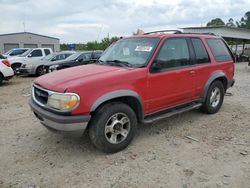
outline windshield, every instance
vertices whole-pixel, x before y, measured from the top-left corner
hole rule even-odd
[[[120,67],[121,63],[126,66],[135,67],[141,67],[146,66],[148,62],[154,51],[160,39],[159,38],[155,38],[151,37],[153,38],[131,38],[119,40],[119,41],[115,43],[106,50],[100,58],[100,62],[108,64],[112,61],[112,65],[116,65]]]
[[[31,49],[28,50],[21,55],[18,56],[20,57],[25,57],[33,50]]]
[[[55,54],[50,54],[41,59],[44,60],[48,60],[48,61],[57,55]]]
[[[73,60],[77,59],[82,53],[75,53],[71,55],[66,59],[70,61]]]

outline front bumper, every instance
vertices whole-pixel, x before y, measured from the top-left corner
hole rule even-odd
[[[71,132],[81,132],[83,133],[87,127],[88,123],[89,122],[91,117],[90,115],[82,116],[75,116],[61,115],[53,113],[44,109],[39,106],[31,99],[29,102],[31,109],[34,113],[35,115],[45,127],[56,131]]]

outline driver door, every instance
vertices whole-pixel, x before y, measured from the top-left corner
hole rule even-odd
[[[175,106],[179,104],[185,103],[195,98],[195,78],[196,76],[194,66],[191,65],[191,57],[189,48],[188,43],[186,38],[172,38],[166,40],[162,46],[152,65],[148,78],[148,93],[147,112],[149,113],[164,109]]]

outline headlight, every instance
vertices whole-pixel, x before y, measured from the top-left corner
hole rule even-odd
[[[50,95],[48,98],[47,105],[52,108],[61,111],[70,111],[74,109],[79,105],[80,101],[80,97],[78,95],[69,93],[62,94],[58,94],[57,93]]]
[[[55,70],[60,66],[58,65],[52,65],[48,68],[51,70]]]

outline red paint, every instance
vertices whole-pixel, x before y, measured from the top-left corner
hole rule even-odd
[[[63,70],[40,77],[34,81],[35,83],[47,89],[59,92],[73,92],[78,94],[81,99],[81,103],[78,108],[73,111],[72,114],[89,114],[91,106],[98,98],[107,93],[117,90],[132,90],[138,93],[142,100],[144,107],[144,114],[148,114],[159,110],[192,100],[200,98],[207,80],[216,72],[224,72],[226,75],[228,80],[232,80],[234,75],[234,65],[233,61],[227,62],[217,63],[214,58],[204,38],[219,38],[217,37],[208,35],[166,34],[155,34],[153,35],[146,35],[142,37],[159,37],[161,41],[158,45],[154,54],[148,64],[146,68],[131,68],[117,67],[105,65],[85,65]],[[153,74],[148,71],[164,40],[173,37],[199,37],[204,43],[210,57],[211,63],[184,68],[176,70],[171,70],[160,73]]]

